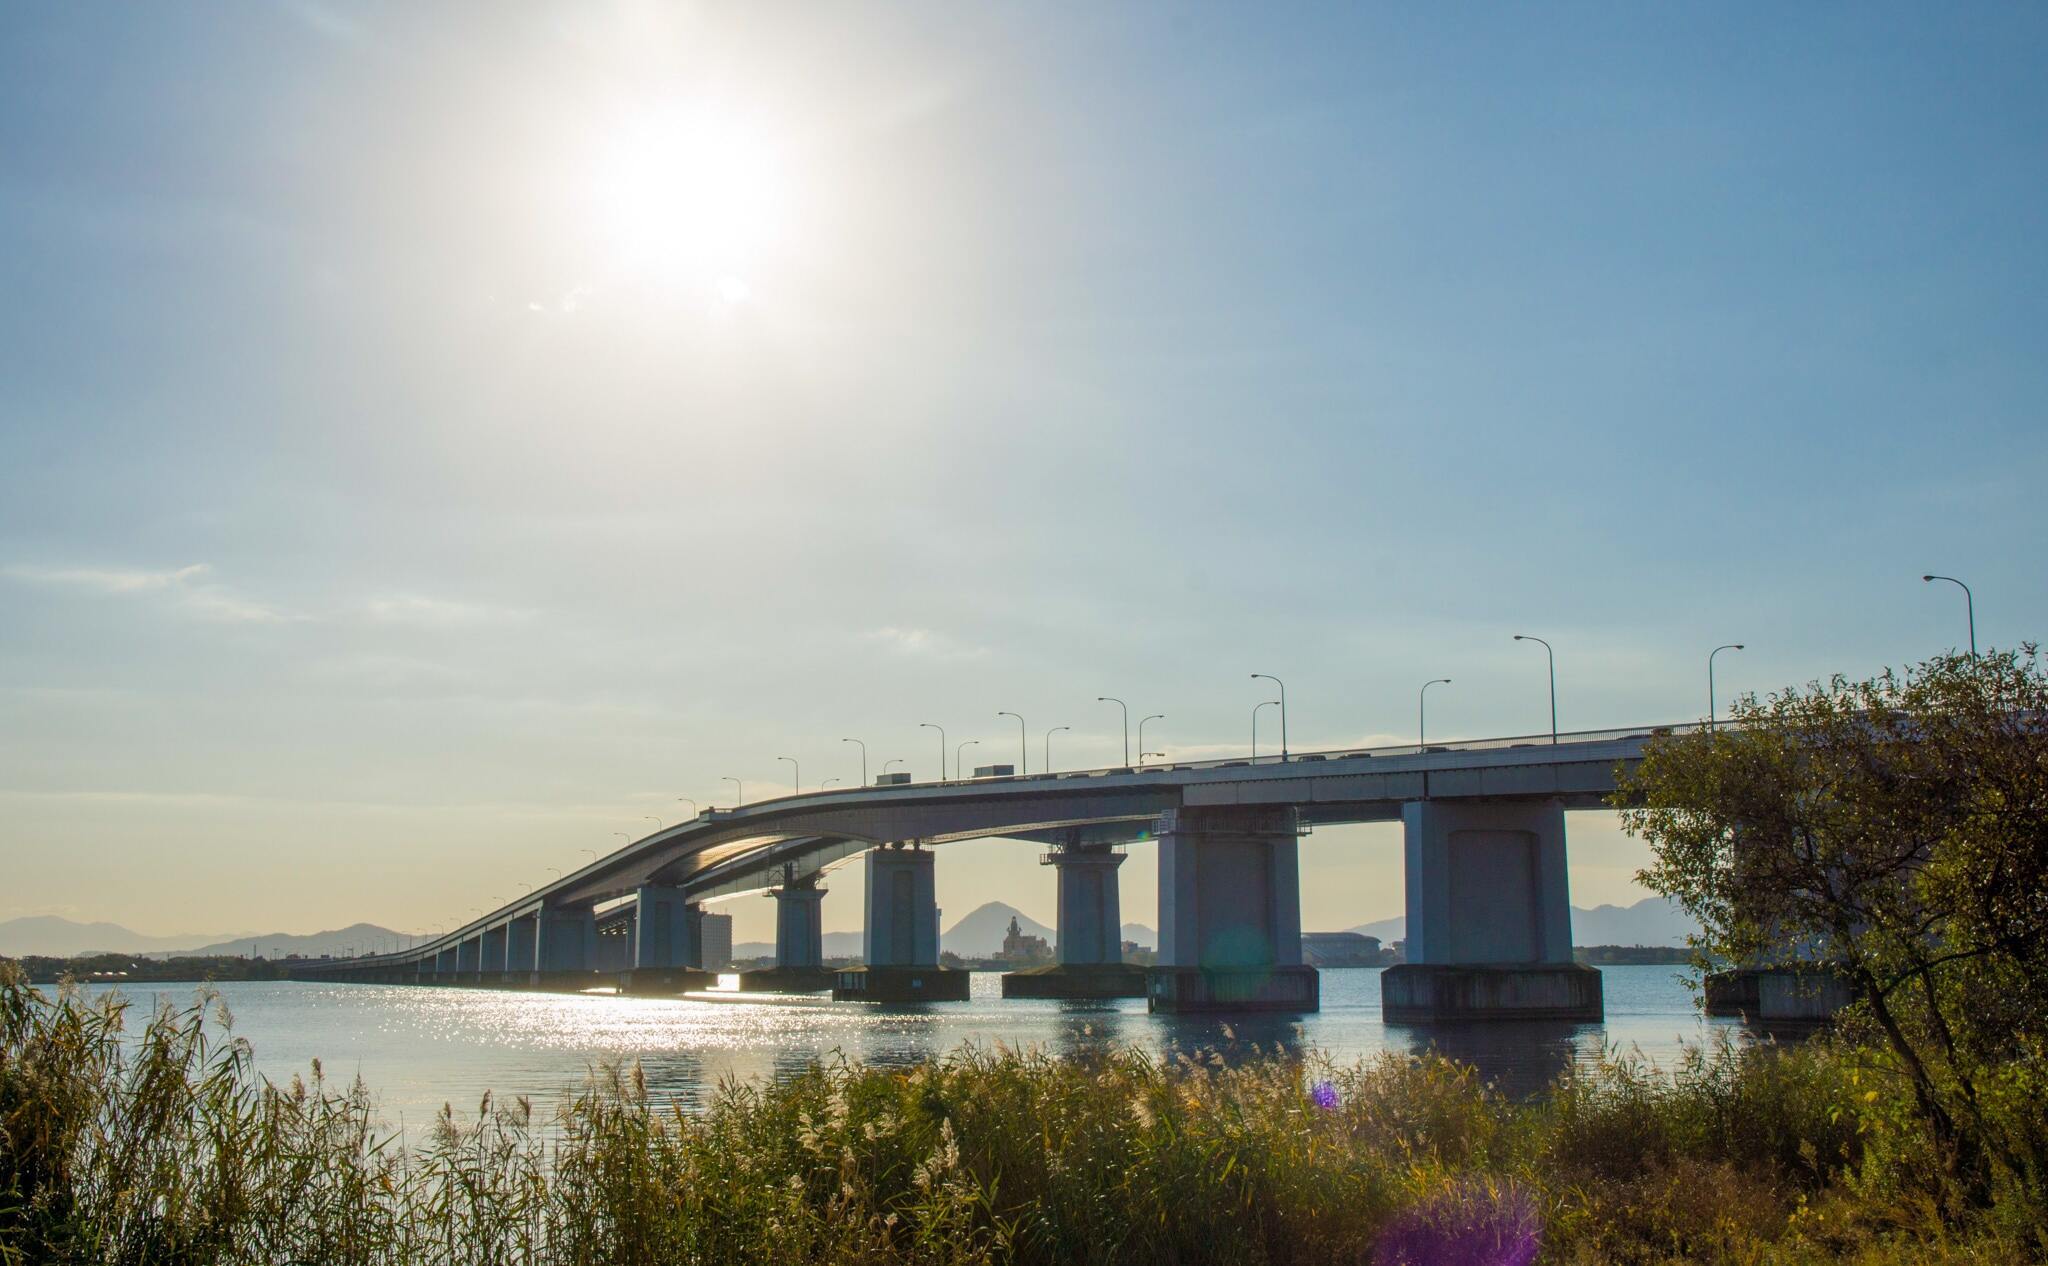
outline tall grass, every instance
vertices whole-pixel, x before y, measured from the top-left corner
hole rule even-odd
[[[1449,1061],[1387,1056],[1340,1068],[1320,1059],[1158,1061],[1133,1052],[1079,1060],[970,1047],[906,1072],[839,1064],[771,1084],[725,1083],[698,1114],[653,1103],[635,1069],[600,1069],[541,1120],[529,1102],[484,1100],[472,1119],[444,1111],[427,1138],[408,1147],[378,1126],[370,1094],[311,1076],[280,1087],[258,1078],[218,1004],[156,1011],[135,1040],[123,1042],[124,1004],[113,996],[45,995],[0,977],[0,1262],[13,1263],[883,1263],[1428,1263],[2025,1260],[2043,1252],[2038,1210],[1961,1228],[1925,1217],[1895,1169],[1912,1165],[1911,1145],[1888,1139],[1888,1096],[1851,1051],[1713,1048],[1661,1072],[1619,1057],[1527,1104],[1503,1098]]]

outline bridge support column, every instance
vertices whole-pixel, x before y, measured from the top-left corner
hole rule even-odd
[[[507,926],[506,982],[509,986],[525,988],[534,984],[537,967],[539,913],[535,912],[515,918]]]
[[[1174,810],[1163,816],[1159,842],[1160,947],[1158,965],[1148,973],[1148,1009],[1158,1012],[1313,1011],[1319,1008],[1319,973],[1301,962],[1297,818],[1291,807],[1217,806]]]
[[[1383,1017],[1391,1021],[1500,1018],[1599,1021],[1604,1013],[1600,972],[1573,962],[1563,806],[1558,800],[1480,803],[1428,799],[1404,805],[1406,884],[1406,962],[1382,973]]]
[[[1007,973],[1002,978],[1003,997],[1101,998],[1146,996],[1146,970],[1122,962],[1119,869],[1126,855],[1112,846],[1068,844],[1043,856],[1040,863],[1057,868],[1056,964]]]
[[[500,985],[504,984],[509,965],[509,952],[510,940],[508,924],[485,929],[481,936],[480,977],[482,982],[489,985]]]
[[[637,890],[637,907],[632,940],[632,964],[620,983],[623,991],[670,994],[706,988],[715,982],[713,976],[701,968],[701,907],[688,902],[680,889],[650,884]]]
[[[824,968],[822,949],[822,901],[826,890],[818,886],[816,875],[800,879],[788,877],[782,887],[770,891],[776,902],[776,964],[772,968],[741,973],[738,986],[742,991],[811,992],[832,988],[832,973]]]
[[[836,972],[833,998],[885,1002],[964,1000],[968,997],[969,973],[939,968],[939,912],[935,898],[935,854],[921,848],[883,846],[865,854],[867,889],[864,934],[866,966]]]
[[[459,947],[451,946],[436,952],[433,970],[436,984],[449,984],[455,981],[459,964]]]
[[[545,907],[536,915],[533,984],[543,988],[581,990],[597,983],[599,946],[594,911],[587,907]]]
[[[459,983],[472,984],[476,983],[482,964],[482,939],[480,935],[470,937],[460,942],[457,947],[456,964],[456,974]]]

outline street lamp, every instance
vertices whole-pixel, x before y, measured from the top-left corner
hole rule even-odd
[[[1284,683],[1278,678],[1269,674],[1253,673],[1251,678],[1273,680],[1279,688],[1280,697],[1279,708],[1282,731],[1282,748],[1281,759],[1284,764],[1289,758],[1287,731],[1287,722],[1286,695]]]
[[[979,745],[979,740],[965,740],[957,746],[954,764],[954,777],[957,779],[965,776],[963,772],[965,767],[962,761],[961,754],[966,746],[973,745]]]
[[[1731,649],[1740,651],[1744,649],[1744,644],[1726,644],[1715,648],[1710,652],[1708,662],[1709,694],[1709,703],[1708,722],[1710,730],[1717,728],[1717,708],[1714,678],[1714,659],[1721,651]]]
[[[614,831],[612,833],[626,841],[627,845],[632,844],[632,837],[629,832],[621,831]]]
[[[1966,608],[1968,616],[1970,652],[1973,660],[1977,655],[1974,627],[1974,600],[1969,586],[1956,578],[1942,575],[1929,574],[1923,576],[1923,582],[1930,582],[1940,580],[1955,584],[1963,590],[1966,596]]]
[[[593,858],[593,862],[598,859],[598,854],[595,849],[586,848],[578,850],[589,855]]]
[[[1130,765],[1128,705],[1121,699],[1116,697],[1100,696],[1097,701],[1116,702],[1122,711],[1123,723],[1123,762],[1125,766]]]
[[[1144,733],[1145,725],[1152,719],[1165,719],[1164,714],[1153,714],[1140,719],[1139,725],[1139,742],[1140,752],[1139,761],[1141,768],[1148,755],[1153,754],[1146,751]]]
[[[736,791],[736,807],[744,805],[743,790],[743,784],[740,779],[732,776],[722,776],[722,780],[735,782]]]
[[[1149,757],[1159,757],[1164,758],[1166,753],[1162,751],[1155,751],[1149,752],[1141,750],[1140,755],[1140,768],[1142,768],[1145,760]]]
[[[662,820],[651,815],[643,815],[644,820],[655,821],[657,832],[663,829],[665,825]]]
[[[1512,636],[1515,641],[1533,641],[1545,647],[1549,669],[1549,676],[1551,715],[1551,730],[1553,747],[1557,744],[1558,738],[1556,711],[1556,700],[1554,651],[1547,641],[1539,637],[1518,634]]]
[[[795,757],[781,756],[776,759],[791,763],[793,771],[793,793],[801,795],[800,778],[800,765]]]
[[[1259,712],[1266,706],[1279,706],[1279,700],[1270,700],[1256,704],[1252,710],[1251,758],[1256,761],[1257,753],[1257,737]]]
[[[945,756],[946,736],[943,727],[935,723],[920,723],[920,728],[932,728],[938,731],[940,739],[941,772],[938,781],[946,781],[946,767]]]
[[[1020,775],[1028,775],[1028,740],[1025,719],[1019,714],[1008,711],[999,711],[996,715],[1013,717],[1019,721],[1020,729],[1020,758],[1018,771]]]
[[[904,763],[904,758],[891,758],[884,763],[883,771],[885,775],[890,772],[890,766],[899,763]]]
[[[860,746],[862,767],[861,783],[864,787],[869,783],[867,764],[868,756],[864,741],[856,738],[844,738],[840,741],[847,743],[853,743]]]
[[[1451,679],[1446,678],[1432,680],[1424,683],[1418,694],[1418,749],[1427,752],[1426,736],[1426,692],[1429,687],[1436,684],[1451,684]]]
[[[1053,772],[1050,757],[1050,743],[1052,734],[1063,731],[1070,731],[1072,726],[1064,726],[1053,727],[1047,730],[1044,737],[1045,753],[1045,759],[1042,770],[1042,774],[1049,775]]]
[[[844,781],[837,777],[824,779],[819,785],[819,790],[821,791],[833,784]]]

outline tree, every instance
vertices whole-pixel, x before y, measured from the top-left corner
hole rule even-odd
[[[1849,1032],[1870,1038],[1910,1087],[1913,1104],[1956,1191],[1981,1204],[1996,1168],[2039,1195],[2048,1165],[2039,1124],[1999,1111],[2019,1078],[2035,1077],[2048,1047],[2048,681],[2030,644],[2016,652],[1947,656],[1861,682],[1833,680],[1737,703],[1732,725],[1653,739],[1635,771],[1624,770],[1614,800],[1627,830],[1649,842],[1655,861],[1638,880],[1680,903],[1702,926],[1695,953],[1746,964],[1795,958],[1823,964],[1848,984],[1856,1003],[1842,1019]]]

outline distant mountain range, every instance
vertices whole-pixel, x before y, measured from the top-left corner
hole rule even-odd
[[[221,939],[219,934],[143,935],[111,922],[81,923],[55,916],[32,916],[0,922],[0,955],[68,957],[94,953],[123,953],[156,957],[249,955],[260,952],[263,957],[281,957],[295,953],[305,956],[342,955],[352,947],[357,954],[406,944],[406,934],[363,922],[344,928],[304,935],[280,933],[257,934]]]
[[[137,954],[157,957],[261,954],[265,957],[336,955],[371,952],[407,943],[406,934],[366,922],[311,934],[270,933],[221,939],[200,934],[161,936],[143,935],[111,922],[81,923],[56,916],[30,916],[0,922],[0,955],[67,957],[96,952]],[[1672,901],[1649,896],[1627,907],[1611,905],[1572,909],[1575,945],[1680,946],[1696,928]],[[1003,902],[989,902],[972,911],[941,933],[942,949],[970,958],[989,958],[1000,952],[1011,917],[1017,917],[1021,931],[1056,943],[1056,932]],[[860,932],[827,932],[822,939],[826,957],[856,957],[864,951]],[[1348,930],[1376,937],[1389,944],[1405,936],[1405,918],[1398,916],[1356,926]],[[1149,949],[1156,946],[1156,931],[1143,923],[1125,923],[1121,937]],[[773,955],[772,942],[744,942],[733,946],[736,959]]]
[[[1590,909],[1572,906],[1572,938],[1575,945],[1683,946],[1687,936],[1699,929],[1673,901],[1653,895],[1626,907],[1604,904]],[[1388,944],[1405,937],[1405,917],[1397,916],[1345,929],[1377,938]]]

